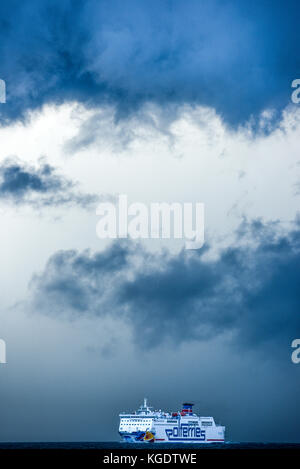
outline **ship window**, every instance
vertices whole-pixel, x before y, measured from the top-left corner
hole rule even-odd
[[[212,422],[206,421],[202,421],[201,424],[203,426],[212,426]]]

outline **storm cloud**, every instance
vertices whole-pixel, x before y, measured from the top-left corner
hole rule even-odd
[[[142,2],[133,0],[124,3],[119,0],[109,1],[43,1],[2,1],[0,8],[0,37],[1,77],[7,83],[7,104],[0,108],[2,123],[26,117],[27,111],[41,108],[46,103],[61,103],[67,101],[77,101],[88,107],[110,104],[117,107],[117,119],[126,116],[146,102],[162,104],[197,104],[212,107],[231,125],[243,124],[266,109],[273,109],[274,123],[280,116],[281,110],[291,102],[291,83],[299,74],[299,59],[296,45],[299,41],[299,2],[288,0],[283,9],[281,1],[239,2],[234,0],[223,2],[216,0],[183,2],[179,0]]]
[[[168,341],[174,344],[185,342],[211,339],[230,332],[234,344],[254,348],[271,344],[287,351],[293,337],[300,332],[300,302],[299,287],[300,265],[300,224],[296,221],[291,232],[279,233],[276,224],[264,224],[259,219],[251,223],[245,222],[239,231],[239,242],[235,246],[223,249],[217,259],[206,259],[206,249],[191,252],[183,251],[176,255],[165,252],[161,255],[150,253],[132,242],[121,243],[115,242],[105,251],[97,253],[70,251],[59,251],[50,258],[43,272],[33,278],[31,284],[33,308],[41,313],[70,319],[83,316],[100,317],[110,316],[127,322],[133,330],[135,341],[140,347],[154,347]]]

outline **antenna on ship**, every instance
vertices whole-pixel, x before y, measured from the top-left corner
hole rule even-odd
[[[147,398],[144,398],[144,407],[147,407]]]

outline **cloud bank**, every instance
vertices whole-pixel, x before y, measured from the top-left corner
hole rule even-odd
[[[236,345],[256,348],[280,345],[279,349],[288,353],[291,340],[300,330],[300,300],[298,287],[300,271],[300,222],[296,221],[291,232],[279,233],[277,224],[263,224],[259,219],[251,223],[244,222],[238,233],[238,242],[235,247],[223,249],[217,259],[205,260],[205,249],[192,252],[183,251],[178,255],[172,255],[166,252],[162,255],[149,253],[140,246],[130,242],[113,244],[105,251],[97,253],[70,251],[59,251],[50,258],[43,272],[35,276],[31,281],[32,308],[44,314],[67,319],[79,317],[111,317],[127,322],[132,328],[135,341],[140,347],[154,347],[167,341],[177,345],[184,342],[205,340],[229,333]]]
[[[299,2],[288,0],[283,9],[281,1],[244,2],[212,0],[183,2],[179,0],[142,2],[137,0],[129,0],[124,8],[122,0],[106,1],[43,1],[2,1],[0,8],[0,37],[1,77],[7,84],[7,104],[0,109],[3,123],[25,117],[28,110],[38,109],[46,103],[58,103],[74,100],[91,107],[110,103],[118,108],[117,120],[149,101],[161,104],[195,104],[213,107],[231,125],[239,125],[256,116],[266,109],[274,109],[274,122],[279,117],[281,110],[290,103],[291,81],[299,75],[299,61],[297,47],[300,35],[297,20],[299,13]]]

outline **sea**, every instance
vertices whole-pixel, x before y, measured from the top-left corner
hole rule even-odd
[[[268,449],[300,449],[300,443],[294,443],[278,442],[274,443],[270,442],[233,442],[202,444],[176,443],[167,444],[169,443],[130,443],[106,441],[108,442],[32,442],[0,442],[0,450],[4,449],[15,450],[21,449],[38,450],[60,450],[58,449],[67,450],[91,450],[95,449],[102,450],[114,450],[153,449],[157,450],[172,449],[201,449],[205,450],[218,449],[222,450],[243,449],[247,450]]]

